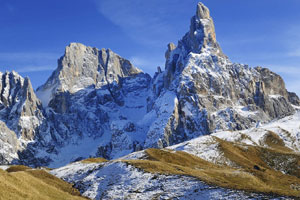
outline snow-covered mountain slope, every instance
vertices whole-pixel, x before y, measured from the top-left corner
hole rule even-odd
[[[17,137],[15,133],[7,127],[5,123],[1,122],[0,123],[0,160],[2,164],[6,164],[11,163],[14,159],[18,159],[18,155],[17,153],[21,148],[20,142]]]
[[[248,193],[242,190],[272,193],[279,195],[288,195],[295,196],[299,195],[300,177],[299,164],[300,156],[298,147],[300,135],[300,111],[297,111],[294,115],[253,128],[242,131],[225,131],[206,136],[201,136],[192,140],[160,150],[150,149],[133,153],[116,160],[99,163],[81,161],[50,171],[54,175],[73,184],[83,195],[93,199],[150,199],[154,198],[165,199],[246,199],[288,199],[288,197],[273,196],[269,194]],[[183,151],[189,154],[181,153]]]
[[[199,137],[189,141],[169,147],[170,149],[184,151],[199,157],[210,162],[222,165],[236,166],[236,164],[229,159],[230,155],[223,151],[222,146],[223,142],[226,141],[233,145],[246,149],[251,146],[258,147],[262,149],[268,149],[274,153],[282,152],[282,156],[275,156],[269,161],[274,163],[267,163],[278,169],[282,166],[281,171],[285,173],[291,169],[293,162],[296,166],[296,171],[298,166],[300,147],[300,109],[294,115],[290,116],[264,124],[260,124],[256,127],[241,131],[221,131],[210,135]]]
[[[17,136],[22,137],[25,141],[26,139],[30,140],[34,138],[36,134],[36,129],[40,124],[40,122],[43,118],[40,101],[36,96],[33,89],[29,78],[22,78],[17,72],[11,71],[13,72],[0,73],[0,88],[1,92],[0,107],[0,116],[2,121],[6,123],[9,128],[16,132]]]
[[[23,117],[23,124],[18,125],[23,129],[30,128],[30,130],[39,133],[23,140],[31,143],[25,149],[13,155],[15,160],[22,164],[37,166],[43,166],[51,164],[51,168],[64,165],[72,161],[86,157],[100,155],[107,158],[119,157],[134,151],[142,149],[142,145],[146,137],[144,133],[149,127],[155,116],[151,113],[148,117],[143,118],[147,113],[147,100],[149,92],[151,77],[135,67],[127,60],[121,57],[110,50],[92,48],[76,43],[72,43],[66,49],[65,55],[60,59],[58,67],[46,83],[38,89],[37,94],[43,103],[43,108],[40,102],[35,96],[34,91],[31,97],[38,102],[38,107],[31,106],[30,108],[33,113],[38,114],[39,118],[28,117]],[[3,140],[8,144],[2,144],[9,147],[8,139]],[[8,154],[7,150],[2,154]],[[32,124],[37,125],[32,128]],[[8,123],[12,123],[8,119]]]
[[[108,163],[90,163],[90,164],[78,162],[51,171],[52,174],[64,180],[73,184],[80,191],[82,195],[92,199],[187,199],[191,200],[202,199],[246,199],[263,198],[274,199],[271,195],[258,194],[223,188],[206,184],[206,183],[190,176],[157,174],[149,173],[120,161],[112,161]]]

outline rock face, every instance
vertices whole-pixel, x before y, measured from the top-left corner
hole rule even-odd
[[[65,55],[58,60],[58,67],[52,74],[45,84],[37,89],[37,92],[45,105],[43,106],[47,106],[50,100],[56,95],[62,93],[68,93],[73,94],[80,90],[90,87],[97,89],[107,86],[112,95],[113,96],[118,94],[114,94],[115,90],[119,87],[120,83],[124,78],[136,75],[142,72],[142,71],[136,68],[127,60],[120,57],[109,49],[103,49],[99,50],[95,48],[85,46],[78,43],[72,43],[66,47]]]
[[[72,43],[66,49],[65,54],[58,62],[58,67],[45,84],[37,89],[37,94],[43,101],[47,118],[50,123],[49,128],[52,132],[51,136],[55,142],[51,144],[51,151],[48,147],[49,158],[55,160],[54,165],[61,165],[61,163],[67,162],[91,155],[100,155],[106,158],[114,158],[142,148],[143,138],[145,128],[143,122],[140,126],[138,122],[142,120],[147,110],[147,99],[151,77],[135,67],[127,60],[121,57],[110,50],[92,48],[76,43]],[[67,153],[63,156],[59,155],[63,151]],[[82,151],[82,148],[87,149],[87,151]]]
[[[24,79],[19,75],[15,72],[8,73],[0,74],[1,82],[0,88],[1,92],[1,100],[0,104],[1,114],[1,120],[5,122],[9,128],[15,131],[19,137],[30,140],[34,139],[39,122],[43,117],[41,109],[41,105],[40,101],[36,96],[33,89],[29,78]]]
[[[28,142],[32,141],[36,138],[39,133],[38,129],[44,119],[42,111],[42,107],[40,101],[36,96],[33,89],[29,79],[27,78],[23,79],[20,75],[13,71],[13,72],[0,73],[0,92],[1,90],[0,99],[0,143],[1,149],[0,162],[6,164],[11,162],[15,159],[18,159],[18,154],[16,153],[23,151],[27,146]]]
[[[8,128],[4,122],[0,122],[0,148],[1,146],[0,155],[0,163],[3,164],[7,164],[11,163],[14,159],[18,159],[18,157],[17,152],[22,149],[19,141],[15,133],[16,132],[14,132]]]
[[[289,94],[288,98],[289,100],[293,105],[300,106],[300,100],[298,96],[297,97],[296,93],[292,92],[288,92],[288,96]]]
[[[269,70],[261,67],[251,68],[246,65],[231,63],[222,51],[216,39],[214,24],[208,10],[203,4],[199,3],[196,10],[196,14],[191,20],[190,29],[177,44],[170,43],[165,55],[166,59],[165,72],[160,69],[152,78],[134,66],[128,61],[108,49],[99,49],[85,46],[77,43],[72,43],[66,47],[65,54],[58,61],[58,66],[44,85],[37,89],[37,98],[32,88],[28,78],[23,79],[14,72],[1,74],[1,88],[0,117],[3,122],[3,132],[0,138],[1,144],[14,156],[6,156],[10,153],[1,152],[3,163],[10,162],[14,159],[22,164],[35,165],[49,165],[53,167],[61,166],[75,160],[90,156],[101,156],[109,159],[116,158],[141,149],[152,147],[164,147],[183,142],[201,135],[207,135],[219,130],[241,130],[256,126],[260,123],[283,117],[295,113],[292,104],[300,105],[299,98],[295,94],[287,92],[282,78]]]
[[[222,53],[222,51],[218,43],[217,44],[215,29],[213,19],[211,18],[209,9],[202,4],[203,3],[198,3],[196,13],[196,15],[192,17],[189,32],[183,37],[182,41],[177,44],[181,48],[185,48],[186,52],[200,53],[204,52],[206,48],[210,48],[213,52],[219,56],[223,57],[227,57]]]

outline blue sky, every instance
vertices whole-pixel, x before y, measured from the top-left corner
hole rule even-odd
[[[176,43],[189,29],[190,18],[194,15],[197,1],[189,0],[84,0],[0,0],[0,71],[14,70],[25,76],[29,76],[35,88],[44,83],[56,67],[58,58],[63,55],[65,46],[72,42],[78,42],[98,48],[109,48],[123,57],[129,59],[138,67],[152,75],[158,65],[164,66],[164,53],[169,42]],[[300,93],[300,0],[203,0],[202,2],[208,7],[215,22],[217,38],[224,52],[232,61],[247,64],[253,67],[258,66],[267,67],[281,75],[284,79],[289,90]]]

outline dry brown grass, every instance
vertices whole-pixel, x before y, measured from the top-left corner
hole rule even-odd
[[[46,172],[42,170],[36,170],[16,171],[9,173],[0,169],[0,199],[11,200],[27,199],[34,200],[41,200],[39,199],[48,200],[64,200],[64,199],[68,200],[87,199],[85,198],[81,197],[79,191],[73,188],[71,184],[65,182]]]
[[[53,186],[58,189],[68,193],[72,195],[79,196],[80,196],[80,192],[77,189],[73,188],[71,184],[66,184],[66,182],[54,176],[43,170],[32,170],[27,172],[29,173],[29,174],[39,179],[40,179],[47,184]]]
[[[261,190],[261,188],[257,188],[256,191],[267,192],[271,192],[276,193],[281,195],[285,195],[300,196],[300,191],[298,191],[291,189],[291,185],[296,185],[300,184],[300,174],[299,165],[297,161],[300,160],[300,155],[292,152],[288,149],[286,152],[284,148],[272,149],[255,146],[241,146],[237,144],[229,142],[219,139],[218,141],[223,152],[226,157],[236,164],[241,167],[241,170],[246,171],[265,183],[269,187],[269,191],[267,190]],[[282,172],[275,170],[277,166],[275,165],[280,165],[284,168],[287,167],[287,174],[283,174]],[[287,163],[287,160],[293,158],[295,161]],[[259,166],[259,170],[255,169],[254,165],[255,166]],[[276,159],[277,163],[271,163],[275,161]],[[286,162],[286,166],[284,166]]]
[[[103,158],[99,157],[95,158],[88,158],[84,160],[80,161],[83,163],[98,163],[107,162],[107,160]]]
[[[300,178],[300,166],[298,161],[300,160],[300,154],[293,152],[289,148],[285,148],[281,145],[279,146],[283,148],[266,148],[258,146],[242,145],[230,142],[225,141],[217,138],[218,144],[219,142],[219,147],[224,154],[224,156],[233,162],[238,166],[244,169],[255,172],[261,171],[272,170],[277,172],[276,170],[280,165],[280,168],[290,175],[296,176],[296,177]],[[261,170],[254,170],[254,165],[258,166]],[[276,144],[280,144],[277,141]],[[271,136],[273,141],[273,136]]]
[[[265,134],[264,143],[267,145],[271,148],[278,150],[281,150],[287,152],[292,152],[293,150],[287,147],[286,147],[284,142],[278,135],[271,131],[268,131],[266,135]]]
[[[5,170],[8,172],[12,172],[25,171],[31,169],[33,169],[27,166],[21,165],[14,165],[12,166],[11,166],[7,169]]]
[[[269,167],[261,157],[260,149],[253,148],[251,147],[243,148],[236,144],[225,141],[217,138],[221,148],[228,159],[237,164],[241,168],[235,168],[227,166],[219,166],[187,153],[179,151],[173,152],[156,149],[147,149],[146,152],[148,156],[147,160],[127,160],[125,162],[148,172],[153,173],[167,174],[184,175],[195,177],[207,183],[227,188],[238,189],[255,192],[271,193],[274,194],[300,197],[300,191],[292,189],[291,185],[300,185],[300,179],[294,176],[284,174]],[[255,170],[254,166],[258,166]]]

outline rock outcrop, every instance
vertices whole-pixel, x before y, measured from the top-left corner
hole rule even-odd
[[[289,100],[293,105],[300,106],[300,100],[298,96],[297,97],[296,93],[292,92],[288,92],[288,98]]]
[[[205,52],[207,48],[210,48],[213,53],[221,57],[226,57],[222,52],[222,51],[216,39],[216,35],[215,30],[213,19],[211,18],[209,9],[201,3],[198,3],[196,11],[196,15],[191,18],[190,30],[189,30],[178,44],[179,48],[183,49],[183,48],[187,51],[185,52],[201,53]]]

